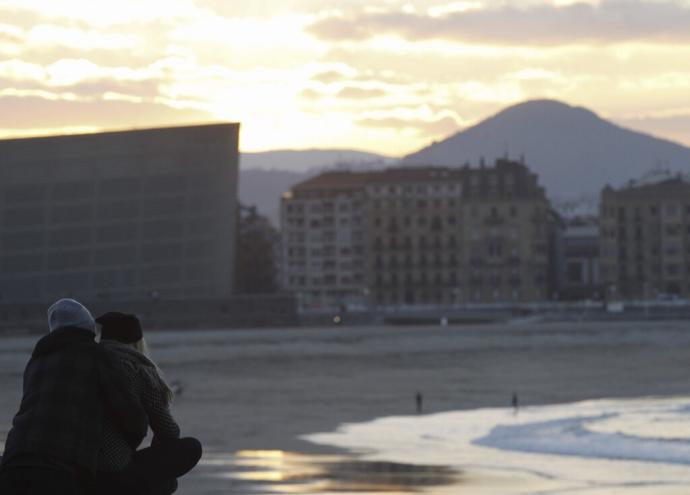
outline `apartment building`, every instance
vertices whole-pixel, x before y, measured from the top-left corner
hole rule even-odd
[[[299,305],[311,307],[363,304],[368,298],[366,275],[366,244],[364,175],[347,172],[326,173],[297,185],[282,196],[281,221],[283,236],[282,271],[283,287],[297,293]]]
[[[646,299],[669,296],[690,297],[690,182],[687,177],[675,176],[659,179],[653,182],[633,182],[619,189],[614,189],[608,186],[602,191],[600,216],[601,230],[601,275],[608,299]]]
[[[550,234],[554,219],[548,202],[534,174],[523,164],[506,160],[498,160],[493,167],[484,167],[398,169],[372,175],[367,186],[369,230],[372,302],[379,304],[450,304],[525,301],[539,301],[550,297],[549,262]]]
[[[369,172],[329,172],[297,186],[283,198],[285,288],[306,295],[310,304],[346,304],[353,300],[382,305],[448,305],[470,303],[540,301],[551,297],[552,285],[550,265],[552,234],[557,222],[538,179],[523,163],[499,159],[492,167],[408,167]],[[329,228],[324,226],[326,205],[347,202],[346,211],[352,212],[352,218]],[[353,268],[352,272],[329,273],[325,268],[342,265]],[[329,250],[331,238],[352,242]],[[343,248],[352,250],[353,260],[341,257]],[[325,251],[331,255],[323,259],[317,258]]]

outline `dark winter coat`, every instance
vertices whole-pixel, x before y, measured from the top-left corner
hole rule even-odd
[[[152,361],[129,345],[111,340],[102,340],[101,345],[111,358],[115,358],[118,366],[127,380],[127,388],[137,399],[143,408],[150,427],[153,433],[153,442],[162,442],[179,438],[180,430],[170,411],[170,401],[172,393]],[[99,458],[99,470],[106,472],[122,471],[130,462],[132,455],[142,441],[132,443],[124,437],[121,430],[106,411],[103,434],[103,440]]]
[[[124,378],[110,366],[108,358],[101,347],[94,342],[94,333],[84,329],[68,327],[56,330],[40,339],[36,345],[24,372],[23,395],[19,410],[15,416],[6,440],[2,464],[7,465],[18,459],[25,465],[28,459],[54,460],[58,464],[92,472],[97,468],[99,448],[101,444],[104,412],[105,407],[118,411],[113,416],[127,422],[129,434],[140,436],[143,422],[140,407],[123,384]]]

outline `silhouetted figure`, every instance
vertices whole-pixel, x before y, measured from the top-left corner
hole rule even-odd
[[[104,494],[134,493],[144,495],[169,495],[177,489],[177,479],[193,468],[199,461],[202,451],[200,442],[193,438],[180,438],[180,430],[170,411],[170,405],[174,396],[173,390],[166,382],[157,366],[149,357],[140,322],[136,316],[122,313],[110,312],[96,319],[101,325],[101,345],[117,358],[115,366],[120,366],[127,378],[128,389],[141,403],[148,419],[148,425],[153,433],[153,439],[150,447],[136,450],[143,439],[128,440],[119,430],[107,413],[104,423],[102,448],[99,452],[99,471],[97,476],[98,492]]]
[[[417,414],[421,414],[423,410],[423,396],[421,392],[417,392],[415,396],[416,408]]]
[[[115,369],[108,367],[104,351],[95,341],[95,322],[89,311],[77,301],[70,299],[60,299],[48,309],[49,333],[37,342],[23,376],[23,398],[7,437],[0,470],[0,494],[5,495],[27,494],[80,495],[88,492],[96,469],[104,419],[104,412],[107,408],[116,418],[126,418],[133,436],[146,435],[146,422],[143,413],[137,409],[138,403],[121,390],[121,377]]]
[[[517,415],[519,408],[519,401],[517,392],[513,392],[512,396],[511,403],[513,410],[513,415]]]

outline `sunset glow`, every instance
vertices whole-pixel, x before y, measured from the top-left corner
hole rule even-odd
[[[95,1],[0,0],[0,137],[78,132],[230,120],[242,123],[241,146],[244,151],[286,148],[356,148],[398,156],[447,136],[514,103],[533,98],[552,98],[589,108],[617,123],[690,145],[690,2],[683,0],[652,1],[478,0],[467,1],[397,0],[325,2],[321,0],[293,0],[265,2],[213,0]]]

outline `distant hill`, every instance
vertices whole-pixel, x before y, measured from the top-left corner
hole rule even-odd
[[[293,185],[309,177],[311,173],[271,169],[240,169],[239,189],[238,194],[240,202],[246,205],[255,205],[259,213],[267,217],[274,226],[279,226],[280,206],[281,195]]]
[[[524,155],[525,163],[538,174],[550,197],[557,201],[595,198],[607,182],[615,187],[642,176],[651,170],[661,167],[674,172],[690,173],[690,148],[673,142],[623,128],[601,118],[591,111],[552,100],[534,100],[512,106],[470,128],[403,158],[403,164],[459,165],[468,162],[475,167],[483,156],[489,165],[495,158],[507,155],[515,160]]]
[[[341,164],[355,165],[368,164],[379,161],[388,161],[392,158],[377,154],[355,150],[337,149],[310,149],[306,150],[279,150],[260,152],[241,152],[241,170],[258,169],[265,169],[288,170],[301,172],[324,168],[329,168]]]
[[[265,152],[241,153],[239,188],[239,198],[242,203],[248,205],[256,205],[259,212],[267,217],[274,225],[279,226],[279,211],[281,194],[296,184],[324,170],[341,167],[351,169],[367,169],[384,167],[394,160],[390,158],[372,153],[350,150],[279,150]]]
[[[399,163],[403,165],[419,164],[456,166],[466,163],[476,167],[483,157],[489,165],[498,157],[524,158],[526,164],[535,171],[558,209],[567,214],[588,214],[596,212],[599,193],[607,183],[615,187],[643,176],[652,170],[662,168],[675,172],[690,173],[690,148],[670,141],[626,129],[601,118],[591,111],[552,100],[533,100],[509,107],[474,126],[398,160],[394,158],[352,150],[284,150],[241,154],[239,199],[246,204],[254,204],[278,226],[280,196],[293,185],[324,170],[333,168],[366,169],[381,168]]]

